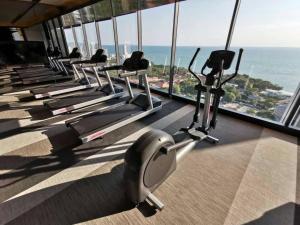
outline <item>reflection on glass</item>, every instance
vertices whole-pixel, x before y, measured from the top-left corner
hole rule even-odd
[[[108,19],[112,17],[112,13],[111,4],[110,0],[102,0],[91,6],[94,8],[95,15],[95,19],[98,20],[103,20]]]
[[[230,86],[225,87],[227,92],[223,99],[222,106],[235,111],[274,121],[280,121],[300,81],[299,77],[300,65],[300,39],[298,38],[300,34],[299,29],[295,29],[297,25],[293,21],[300,21],[300,2],[292,0],[280,2],[274,5],[272,0],[268,0],[262,1],[255,0],[242,2],[240,12],[232,42],[232,49],[236,50],[238,46],[244,46],[245,52],[241,65],[240,74],[236,79],[232,81]],[[259,3],[259,9],[255,6]]]
[[[54,47],[59,47],[55,33],[55,29],[54,31],[55,28],[53,26],[52,21],[49,20],[48,23],[49,26],[48,26],[50,30],[51,35],[53,43],[52,42],[53,46]]]
[[[70,14],[74,22],[73,26],[74,25],[78,25],[81,24],[82,20],[81,22],[81,16],[79,11],[77,10],[74,11]]]
[[[114,0],[113,3],[113,8],[114,16],[118,16],[134,12],[136,12],[138,8],[138,1],[136,0],[127,1],[121,0]]]
[[[142,9],[147,9],[155,7],[157,7],[167,4],[174,3],[177,1],[175,0],[150,0],[152,1],[146,0],[140,0],[141,8]]]
[[[66,14],[62,16],[61,17],[63,25],[63,27],[69,27],[73,25],[74,25],[73,17],[72,17],[71,13],[67,14]]]
[[[94,11],[92,7],[93,6],[87,6],[79,10],[80,12],[82,23],[86,23],[89,22],[94,21],[95,17],[94,15]]]
[[[84,25],[86,29],[88,46],[89,46],[89,50],[92,55],[95,53],[98,48],[98,43],[96,30],[95,23],[93,22],[91,23],[84,24]]]
[[[88,57],[88,55],[84,41],[83,33],[82,28],[81,26],[76,26],[78,27],[74,27],[75,31],[78,44],[78,46],[83,57],[86,58]]]
[[[71,52],[73,48],[77,47],[76,46],[75,41],[73,35],[72,29],[70,28],[66,29],[64,29],[64,33],[65,33],[66,40],[68,47],[68,51]]]
[[[171,53],[172,37],[173,18],[174,6],[173,4],[159,7],[145,10],[142,11],[142,22],[143,27],[142,31],[143,43],[143,51],[145,52],[145,56],[151,63],[151,73],[149,73],[149,82],[152,87],[163,91],[167,91],[169,87],[170,60]]]
[[[198,46],[202,48],[195,62],[192,69],[199,73],[203,65],[213,50],[217,50],[224,49],[225,45],[231,17],[235,1],[231,0],[226,1],[218,0],[213,2],[207,1],[190,0],[188,1],[184,1],[180,3],[180,9],[178,26],[177,45],[176,52],[175,69],[173,89],[173,93],[183,96],[183,97],[195,99],[196,93],[194,86],[198,83],[195,79],[188,71],[188,66]]]
[[[58,38],[58,42],[60,43],[61,49],[63,56],[66,56],[67,55],[65,51],[65,48],[63,47],[64,45],[63,38],[59,24],[58,19],[56,18],[54,19],[53,19],[56,31]]]

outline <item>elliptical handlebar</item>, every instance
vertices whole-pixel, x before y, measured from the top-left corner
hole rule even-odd
[[[193,72],[191,68],[197,56],[201,49],[202,48],[197,48],[197,49],[189,65],[188,69],[191,74],[200,82],[201,82],[201,80],[195,72],[194,71]]]
[[[242,48],[240,48],[239,51],[239,53],[236,66],[235,71],[235,73],[231,76],[223,81],[220,86],[220,87],[231,80],[235,77],[236,77],[238,73],[241,60],[244,49]]]

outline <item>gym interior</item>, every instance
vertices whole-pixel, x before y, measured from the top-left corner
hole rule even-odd
[[[92,0],[0,0],[0,224],[50,224],[123,224],[284,225],[300,225],[300,220],[300,39],[300,2],[296,0],[276,1],[268,0]]]

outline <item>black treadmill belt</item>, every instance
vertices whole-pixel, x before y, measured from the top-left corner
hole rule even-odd
[[[22,79],[32,78],[46,76],[53,75],[57,74],[57,72],[51,71],[45,71],[40,73],[35,73],[21,74],[23,73],[19,74],[19,77]]]
[[[52,82],[56,82],[60,80],[70,80],[71,78],[71,77],[63,75],[48,75],[50,76],[37,77],[33,79],[34,78],[28,79],[24,79],[22,80],[23,84],[33,84],[51,81]]]
[[[52,109],[58,109],[67,107],[78,104],[93,100],[106,96],[103,92],[99,91],[93,91],[92,93],[88,93],[80,95],[77,95],[65,97],[58,99],[52,100],[46,103],[47,106]]]
[[[80,135],[87,133],[88,133],[94,130],[103,128],[108,125],[121,120],[124,118],[128,117],[141,111],[142,109],[138,106],[131,104],[127,104],[114,108],[114,109],[96,113],[96,114],[91,115],[80,120],[76,123],[71,125],[76,132]]]
[[[77,84],[73,82],[71,83],[66,84],[62,85],[59,85],[45,88],[37,89],[32,90],[31,93],[36,94],[42,94],[51,92],[55,91],[62,90],[75,87],[80,86],[82,85],[78,84]]]

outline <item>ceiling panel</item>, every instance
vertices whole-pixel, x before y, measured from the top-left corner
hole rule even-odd
[[[102,20],[109,19],[113,16],[118,16],[134,12],[140,9],[145,9],[176,2],[176,0],[112,0],[112,2],[109,0],[0,0],[0,26],[17,27],[28,27],[65,14],[72,18],[66,18],[64,25],[67,26],[78,24],[81,22],[86,23],[95,20]]]

